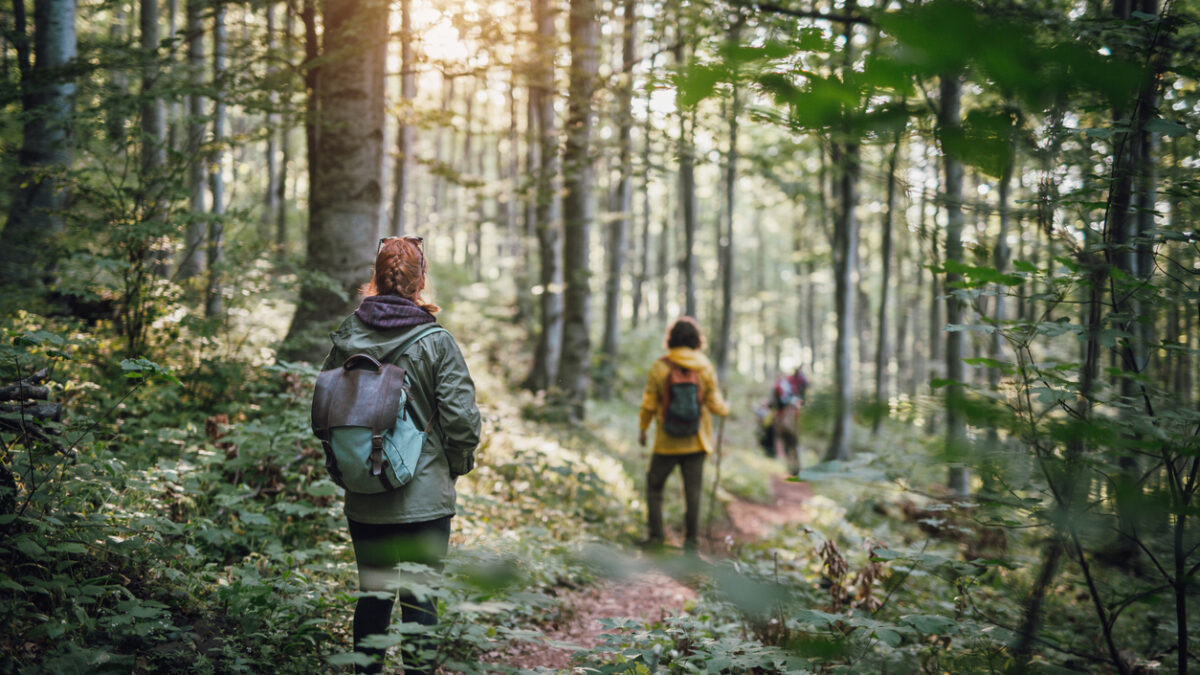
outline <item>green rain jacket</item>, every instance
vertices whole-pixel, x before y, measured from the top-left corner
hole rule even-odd
[[[394,353],[413,331],[426,329],[430,324],[388,331],[371,328],[353,313],[330,336],[334,346],[323,362],[322,371],[339,366],[351,355],[364,352],[379,360],[406,368],[412,384],[411,405],[419,428],[423,428],[435,411],[437,416],[431,426],[411,481],[399,489],[377,494],[346,493],[345,516],[360,523],[381,524],[421,522],[454,515],[456,502],[455,479],[473,469],[475,450],[480,440],[480,415],[476,402],[475,387],[459,347],[451,334],[440,331],[423,337],[407,349],[406,356]]]

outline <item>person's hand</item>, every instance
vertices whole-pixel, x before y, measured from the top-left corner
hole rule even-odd
[[[647,433],[645,429],[639,430],[638,442],[640,446],[645,447],[647,440]]]

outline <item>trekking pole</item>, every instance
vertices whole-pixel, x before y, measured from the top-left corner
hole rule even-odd
[[[720,420],[718,428],[718,435],[716,449],[716,457],[715,474],[710,496],[710,505],[707,517],[706,530],[706,536],[711,543],[712,537],[712,525],[716,501],[716,495],[720,480],[720,475],[722,455],[722,449],[725,421],[724,415]]]

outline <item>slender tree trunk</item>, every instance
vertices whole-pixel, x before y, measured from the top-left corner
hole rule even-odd
[[[224,86],[227,48],[225,18],[226,14],[225,0],[215,0],[213,24],[213,78],[216,96],[213,108],[213,147],[209,157],[209,184],[212,200],[208,225],[208,248],[207,253],[208,279],[205,296],[205,312],[207,317],[215,317],[223,313],[222,290],[222,274],[225,200],[224,195],[223,166],[226,120],[225,91]]]
[[[277,190],[275,220],[275,244],[277,261],[281,263],[286,259],[288,243],[287,221],[288,213],[287,188],[291,150],[290,142],[292,123],[291,109],[292,103],[289,85],[283,85],[288,95],[284,98],[279,130],[280,146],[280,155],[279,173],[276,186]],[[286,6],[283,41],[283,58],[290,69],[293,57],[293,40],[295,24],[295,13],[292,6],[290,2]]]
[[[640,246],[638,250],[638,271],[634,279],[632,307],[632,325],[635,330],[640,326],[642,307],[646,303],[646,314],[649,315],[648,302],[645,298],[645,288],[649,278],[651,229],[650,177],[651,133],[653,126],[653,115],[646,115],[643,133],[641,180],[640,192],[642,200]],[[646,100],[648,106],[650,98],[648,89]],[[649,67],[653,70],[653,58]]]
[[[591,142],[593,97],[598,74],[598,7],[595,0],[571,0],[569,22],[572,61],[569,82],[568,113],[563,163],[564,203],[563,211],[565,288],[564,299],[563,344],[557,380],[572,419],[582,419],[589,385],[590,337],[590,290],[589,239],[593,219]]]
[[[533,294],[536,247],[538,227],[537,212],[538,195],[536,178],[540,165],[540,147],[538,141],[538,130],[539,124],[537,102],[531,85],[528,91],[526,106],[526,113],[524,174],[525,178],[522,190],[524,197],[523,252],[522,257],[524,264],[518,272],[518,282],[525,287],[518,292],[519,314],[530,326],[530,334],[533,335],[532,322],[538,321],[538,311],[535,304],[536,298]]]
[[[882,226],[881,261],[881,287],[878,317],[876,351],[875,356],[874,417],[871,435],[878,435],[883,418],[887,416],[889,403],[887,370],[890,357],[888,311],[892,295],[891,282],[893,238],[893,225],[895,209],[896,175],[903,130],[896,132],[893,148],[889,159],[886,183],[886,197]]]
[[[993,263],[999,273],[1006,273],[1011,255],[1008,242],[1011,216],[1011,196],[1012,180],[1015,169],[1015,144],[1010,142],[1013,154],[1002,172],[998,187],[998,209],[999,229],[993,254]],[[1002,359],[1002,344],[999,328],[1006,318],[1006,297],[1008,289],[1003,286],[997,286],[992,315],[997,330],[991,332],[989,346],[989,358],[996,362]],[[989,366],[988,371],[989,389],[994,392],[1000,390],[1001,370],[996,366]],[[990,442],[995,443],[1000,440],[996,426],[989,426],[987,433]]]
[[[556,38],[554,12],[549,0],[532,0],[532,11],[537,28],[537,54],[530,92],[537,113],[540,154],[540,166],[536,173],[536,215],[540,265],[540,281],[541,329],[531,372],[524,383],[525,388],[535,391],[546,391],[556,379],[562,347],[563,311],[560,221],[560,203],[558,195],[559,158],[557,125],[554,108],[555,78],[553,69]]]
[[[605,321],[602,345],[602,359],[597,381],[597,398],[610,399],[619,354],[621,287],[633,209],[633,137],[633,68],[636,61],[636,0],[623,0],[622,73],[617,95],[618,145],[620,178],[612,200],[613,210],[617,212],[608,225],[607,261],[608,265],[605,292]]]
[[[681,262],[684,288],[684,313],[688,316],[695,317],[697,312],[696,289],[696,260],[694,251],[696,230],[696,189],[694,160],[691,134],[695,123],[695,111],[681,109],[679,113],[680,117],[680,132],[678,156],[679,168],[679,206],[684,238],[684,249]],[[678,58],[682,62],[682,46]]]
[[[178,54],[180,38],[178,22],[179,14],[179,0],[167,0],[168,30],[169,43],[166,69],[173,72],[178,69],[179,61]],[[173,96],[166,109],[167,148],[171,151],[180,151],[180,137],[183,132],[181,125],[183,113],[181,99],[177,96]]]
[[[68,196],[63,173],[71,168],[73,160],[72,118],[75,83],[68,70],[76,55],[75,0],[34,0],[34,43],[31,57],[28,41],[24,0],[14,0],[14,31],[20,74],[23,135],[7,222],[0,234],[0,285],[13,285],[34,288],[53,282],[57,265],[57,239],[65,230],[64,218]]]
[[[394,177],[394,188],[391,219],[391,232],[395,235],[403,235],[407,232],[406,207],[409,200],[408,194],[411,188],[415,138],[413,126],[410,121],[416,96],[416,60],[413,45],[414,36],[412,22],[412,0],[400,0],[401,26],[401,97]]]
[[[188,167],[189,218],[185,227],[184,247],[179,265],[178,277],[182,280],[198,277],[206,266],[205,233],[204,215],[206,211],[206,157],[202,150],[205,138],[205,126],[204,97],[199,94],[205,83],[203,10],[209,3],[205,0],[186,0],[185,30],[187,42],[187,65],[189,82],[193,91],[188,96],[187,146],[190,159]]]
[[[342,290],[338,293],[318,284],[304,284],[283,352],[285,358],[316,360],[327,350],[326,332],[357,305],[356,290],[364,281],[376,249],[383,195],[383,136],[386,114],[384,93],[387,34],[387,3],[382,0],[322,0],[323,44],[319,69],[313,70],[311,102],[315,117],[311,120],[309,164],[311,190],[306,268],[332,278]],[[315,27],[315,21],[305,21],[308,28]]]
[[[946,426],[946,447],[953,462],[964,462],[966,453],[965,395],[961,383],[964,378],[963,347],[963,330],[950,330],[946,337],[946,377],[950,382],[945,388]],[[961,160],[952,153],[946,152],[943,159],[944,167],[943,194],[947,216],[945,264],[962,263],[963,193],[963,166]],[[939,114],[939,128],[945,132],[952,132],[960,127],[961,91],[962,84],[959,74],[944,74],[940,79],[941,100]],[[954,495],[966,496],[970,495],[969,472],[967,466],[951,464],[947,485]],[[961,325],[963,321],[963,302],[950,292],[946,295],[947,323],[953,325]],[[957,272],[947,270],[944,276],[947,290],[962,279]]]
[[[278,142],[278,134],[280,125],[279,104],[279,97],[276,85],[277,74],[276,59],[280,56],[277,39],[276,8],[274,0],[267,0],[264,7],[268,56],[266,73],[269,90],[268,99],[270,108],[266,116],[266,142],[265,153],[266,183],[259,222],[259,240],[266,247],[272,240],[272,229],[276,222],[279,208],[280,193],[279,186],[280,176]]]
[[[834,429],[824,457],[826,461],[844,461],[850,458],[850,443],[853,394],[853,373],[851,360],[854,319],[856,315],[854,276],[857,268],[858,224],[855,214],[858,195],[859,147],[854,143],[847,141],[834,143],[832,157],[839,185],[838,192],[840,207],[834,233],[835,304],[837,328],[834,357],[834,386],[835,392]]]
[[[724,180],[725,196],[724,231],[718,239],[718,250],[720,258],[721,296],[720,326],[716,354],[716,369],[719,382],[726,383],[730,359],[733,319],[734,287],[735,283],[734,252],[735,243],[734,228],[738,154],[738,118],[740,114],[739,92],[735,76],[732,88],[728,123],[729,137]],[[729,42],[735,49],[740,43],[740,35],[744,20],[740,13],[730,29]]]
[[[145,264],[160,275],[166,273],[162,261],[164,255],[169,205],[165,194],[167,149],[166,107],[156,91],[156,80],[163,67],[159,60],[160,21],[158,0],[141,0],[139,14],[141,57],[142,61],[140,89],[142,102],[140,111],[141,149],[140,173],[145,222],[149,226],[139,264]]]

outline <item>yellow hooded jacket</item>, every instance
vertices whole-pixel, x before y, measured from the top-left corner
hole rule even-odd
[[[669,350],[666,356],[672,362],[680,366],[699,373],[703,399],[701,413],[700,429],[697,434],[689,437],[670,436],[663,431],[660,408],[663,388],[671,367],[661,360],[656,360],[650,368],[644,393],[640,414],[640,430],[647,431],[652,420],[658,420],[652,451],[657,454],[687,454],[699,451],[712,452],[714,448],[711,414],[725,416],[729,414],[729,406],[723,398],[717,385],[714,367],[703,353],[687,347],[676,347]]]

